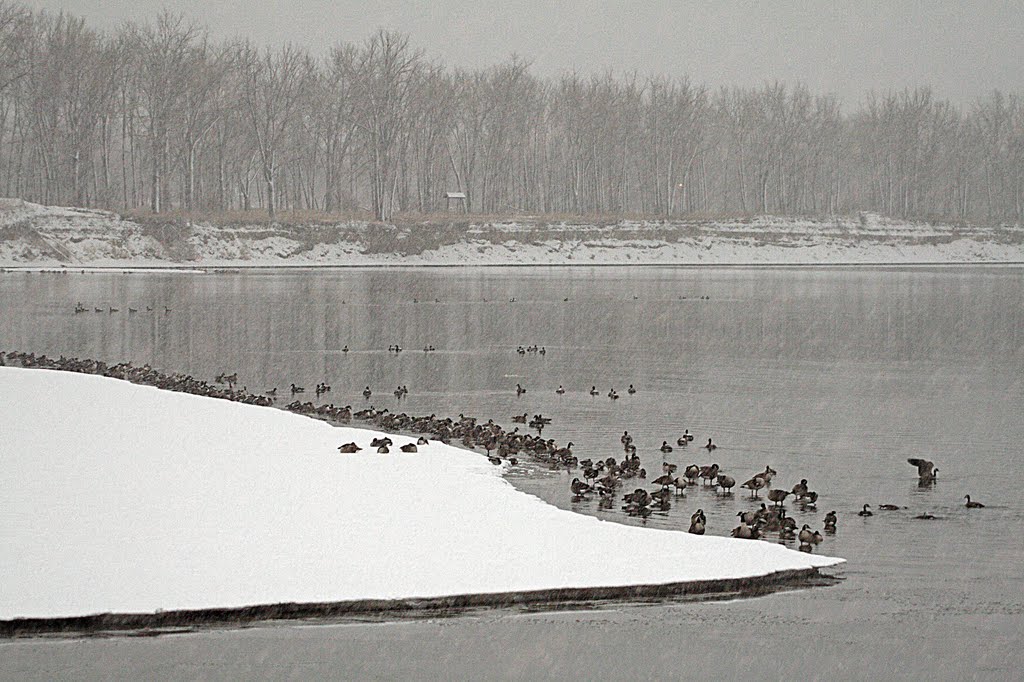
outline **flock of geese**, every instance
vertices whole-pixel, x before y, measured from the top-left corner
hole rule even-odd
[[[460,414],[458,420],[431,415],[419,417],[372,408],[355,411],[351,406],[320,405],[296,400],[283,407],[289,411],[327,420],[347,422],[354,418],[366,421],[385,431],[425,434],[399,447],[402,452],[411,453],[429,442],[428,435],[447,444],[456,441],[468,449],[483,448],[491,464],[517,464],[519,457],[527,457],[556,469],[579,470],[583,478],[575,477],[570,484],[574,503],[598,496],[600,510],[611,510],[619,500],[624,513],[646,519],[653,513],[667,514],[675,500],[685,498],[688,490],[700,484],[715,491],[715,495],[731,495],[738,480],[723,471],[718,462],[706,465],[690,464],[680,472],[678,465],[663,460],[661,475],[650,482],[656,487],[653,491],[640,486],[625,493],[625,482],[631,479],[647,480],[647,472],[640,462],[633,436],[626,431],[620,437],[624,458],[577,459],[571,442],[562,448],[554,440],[519,432],[518,426],[509,432],[491,420],[484,422]],[[0,351],[0,365],[5,365],[5,358],[22,366],[96,374],[170,390],[264,406],[274,405],[276,389],[262,396],[237,387],[238,374],[219,373],[212,384],[185,374],[166,374],[147,365],[135,366],[131,362],[109,365],[101,361]],[[729,533],[736,538],[761,539],[774,532],[782,540],[798,540],[801,551],[809,551],[823,541],[823,534],[804,523],[801,528],[783,504],[791,495],[802,512],[815,511],[819,496],[803,478],[790,489],[771,487],[777,471],[768,465],[738,486],[750,492],[749,499],[756,500],[763,489],[770,506],[762,502],[757,509],[738,512],[739,524]],[[936,482],[938,469],[931,461],[912,457],[907,461],[917,469],[920,484],[926,486]],[[697,509],[690,517],[689,533],[703,535],[709,526],[704,509]],[[552,420],[544,415],[513,415],[512,423],[527,424],[539,431]],[[823,519],[824,534],[835,534],[838,522],[837,512],[832,510]],[[388,437],[370,442],[379,454],[387,454],[394,443]],[[689,449],[696,437],[686,429],[676,441],[677,447]],[[353,442],[338,447],[341,453],[354,453],[363,449]],[[978,509],[986,506],[966,495],[966,508]],[[332,391],[325,381],[316,386],[317,397]],[[702,448],[710,454],[718,448],[710,437]],[[664,439],[659,452],[667,454],[675,449]],[[857,514],[862,517],[873,516],[868,503]],[[878,509],[892,511],[902,509],[893,504],[881,504]],[[293,396],[306,390],[292,383],[291,390]],[[400,397],[409,391],[400,385],[394,393]],[[915,519],[935,519],[932,514],[920,514]],[[372,393],[368,385],[362,394],[368,399]]]
[[[697,485],[714,490],[716,496],[730,496],[737,480],[723,472],[717,463],[705,465],[690,464],[679,473],[678,465],[663,461],[661,475],[650,482],[659,488],[652,490],[638,488],[619,496],[623,467],[613,457],[603,461],[581,460],[578,465],[583,468],[583,479],[573,478],[570,487],[573,503],[585,501],[596,495],[599,499],[599,509],[610,511],[618,501],[626,515],[646,518],[655,513],[665,515],[671,508],[672,500],[685,496],[688,489]],[[809,552],[824,540],[823,533],[804,523],[798,530],[798,522],[788,514],[784,503],[791,495],[801,512],[815,511],[819,494],[809,488],[807,479],[802,479],[790,489],[772,487],[772,482],[777,473],[770,465],[764,471],[757,473],[741,484],[741,488],[749,490],[751,500],[756,499],[762,489],[771,506],[761,502],[760,508],[738,512],[739,524],[729,532],[732,537],[747,539],[766,539],[770,533],[777,533],[780,541],[797,540],[801,551]],[[911,458],[907,461],[918,469],[919,483],[925,487],[935,482],[938,469],[930,460]],[[689,533],[704,535],[708,526],[707,516],[701,507],[690,516]],[[824,534],[833,535],[837,532],[838,514],[834,509],[825,515],[823,521]],[[636,460],[636,448],[627,430],[620,439],[628,462]],[[684,447],[695,439],[688,429],[676,442]],[[986,506],[966,495],[966,509],[978,509]],[[889,511],[905,509],[893,504],[881,504],[878,509]],[[870,504],[864,504],[858,516],[871,517]],[[660,451],[667,454],[674,450],[664,439]],[[923,513],[913,518],[924,520],[936,519],[935,515]],[[705,448],[710,452],[716,448],[710,438]],[[640,478],[646,478],[645,471],[640,468]]]
[[[108,305],[102,307],[96,306],[92,306],[91,311],[95,313],[106,313],[110,314],[119,313],[121,309]],[[74,308],[74,314],[78,314],[90,312],[90,307],[85,306],[82,302],[77,302]],[[130,314],[138,313],[141,309],[129,306],[126,311]],[[155,308],[147,304],[143,309],[147,312],[154,312]],[[166,315],[171,312],[170,307],[165,306],[163,311]]]

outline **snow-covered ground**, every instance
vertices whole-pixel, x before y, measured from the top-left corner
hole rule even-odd
[[[314,602],[496,593],[557,588],[652,584],[762,576],[778,571],[835,565],[843,560],[794,552],[776,544],[626,526],[560,510],[513,488],[482,455],[433,442],[410,455],[396,449],[413,438],[397,436],[391,454],[377,454],[368,443],[378,432],[333,426],[280,410],[170,392],[91,375],[0,367],[0,410],[4,423],[0,449],[0,619],[237,606],[285,602]],[[366,449],[357,454],[338,454],[337,445],[354,440]]]
[[[463,265],[746,264],[993,263],[1024,262],[1024,226],[985,227],[903,222],[868,214],[848,218],[819,219],[764,216],[731,220],[622,221],[607,226],[585,222],[550,222],[538,217],[460,225],[439,223],[377,227],[360,221],[328,226],[261,224],[230,226],[173,223],[145,226],[104,211],[42,206],[14,199],[0,199],[0,267],[107,267],[176,265],[194,267],[347,265]]]

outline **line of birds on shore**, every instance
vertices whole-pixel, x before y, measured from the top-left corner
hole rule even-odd
[[[93,306],[91,311],[97,313],[106,313],[111,314],[120,312],[120,308],[116,308],[109,305],[102,307]],[[78,314],[90,312],[90,308],[79,302],[77,302],[74,309],[74,314]],[[140,309],[129,306],[126,311],[130,314],[140,313]],[[150,312],[154,312],[155,308],[150,305],[145,305],[143,311]],[[167,314],[173,311],[171,308],[164,306],[163,312]]]

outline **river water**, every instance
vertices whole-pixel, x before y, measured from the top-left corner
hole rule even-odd
[[[147,677],[539,678],[561,676],[603,679],[672,677],[863,678],[869,677],[1018,679],[1024,660],[1024,507],[1019,490],[1024,467],[1024,272],[1019,268],[636,268],[471,268],[280,270],[214,274],[0,273],[0,348],[142,363],[205,377],[234,372],[251,391],[300,385],[331,384],[330,402],[423,414],[469,414],[512,427],[511,415],[541,413],[553,419],[543,435],[571,442],[578,458],[622,457],[619,435],[629,429],[650,479],[661,474],[661,462],[717,464],[740,482],[771,465],[778,487],[790,488],[804,477],[820,496],[817,509],[789,508],[798,521],[820,530],[825,511],[837,510],[840,526],[816,551],[848,559],[835,584],[731,602],[603,605],[575,612],[486,611],[418,621],[303,626],[287,624],[144,639],[37,640],[0,643],[0,678]],[[698,486],[646,521],[598,509],[596,501],[573,502],[568,483],[576,474],[522,463],[507,473],[511,483],[556,505],[619,522],[685,530],[695,508],[706,510],[709,533],[727,535],[740,511],[757,506],[739,488],[729,497]],[[941,468],[937,484],[922,488],[907,457],[931,458]],[[684,449],[674,444],[685,428],[697,439]],[[986,509],[966,510],[965,494],[985,503]],[[856,516],[864,502],[876,508],[870,519]],[[390,393],[401,383],[410,391],[400,402]],[[712,453],[699,447],[710,437],[720,447]],[[546,353],[517,353],[533,343]],[[882,502],[906,509],[878,511]],[[74,314],[77,301],[90,312]]]

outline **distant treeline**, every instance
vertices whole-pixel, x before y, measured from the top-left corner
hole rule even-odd
[[[464,191],[470,213],[676,216],[720,213],[827,214],[872,211],[895,217],[1019,222],[1024,216],[1024,104],[1018,96],[996,93],[964,109],[935,98],[928,88],[867,97],[856,110],[846,111],[835,97],[773,83],[757,89],[711,90],[686,78],[568,74],[555,78],[537,78],[518,57],[484,70],[468,71],[439,65],[411,47],[406,35],[381,31],[359,44],[340,44],[325,55],[312,55],[295,46],[267,50],[247,42],[212,40],[203,28],[170,14],[104,34],[70,15],[35,12],[0,0],[0,192],[42,203],[130,210],[213,212],[254,209],[371,213],[387,221],[397,212],[431,213],[446,209],[445,191]]]

